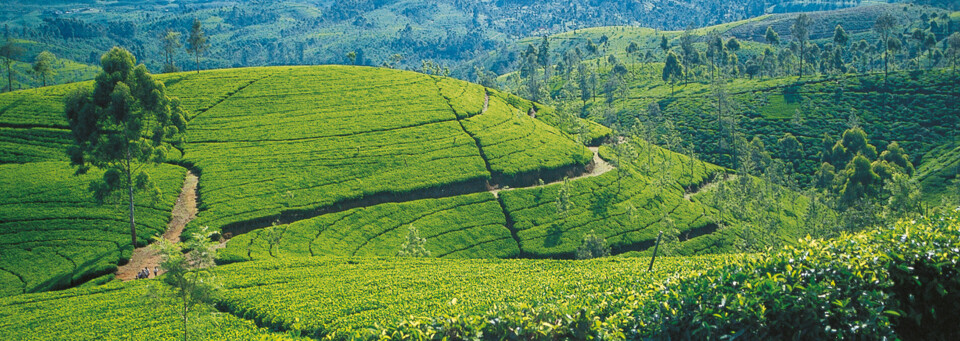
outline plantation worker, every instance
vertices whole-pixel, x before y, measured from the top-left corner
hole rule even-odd
[[[154,277],[157,277],[158,276],[159,268],[156,266],[155,265],[154,272]]]

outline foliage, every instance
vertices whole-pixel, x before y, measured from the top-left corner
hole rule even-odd
[[[892,228],[881,228],[854,235],[844,235],[835,240],[804,239],[799,244],[666,282],[596,293],[576,302],[561,302],[501,309],[484,313],[412,319],[395,327],[384,328],[379,334],[391,339],[399,339],[401,335],[413,335],[425,339],[467,339],[481,335],[488,338],[540,338],[711,339],[731,335],[750,339],[861,338],[953,339],[957,336],[958,308],[955,303],[960,292],[956,251],[960,234],[960,213],[954,212],[948,215],[925,218],[915,222],[902,221]]]
[[[183,339],[187,340],[189,333],[188,321],[192,315],[203,316],[205,312],[196,308],[210,308],[209,304],[214,302],[219,288],[207,269],[213,266],[216,253],[216,242],[210,241],[211,234],[205,227],[185,242],[175,244],[160,236],[155,236],[151,248],[160,255],[160,267],[164,272],[164,282],[172,287],[168,297],[160,298],[161,302],[168,300],[178,309],[183,328]],[[158,293],[168,293],[163,288],[159,288]]]
[[[132,244],[137,245],[135,222],[134,191],[151,189],[156,198],[160,195],[159,188],[152,184],[149,176],[142,167],[146,164],[155,164],[165,161],[168,147],[166,143],[180,144],[182,135],[186,128],[186,122],[179,108],[178,101],[166,96],[164,84],[153,79],[142,64],[135,67],[135,59],[129,52],[120,48],[114,48],[100,58],[104,69],[98,76],[93,90],[83,87],[77,88],[66,96],[64,109],[76,145],[67,150],[72,165],[77,167],[77,174],[86,173],[92,166],[105,170],[102,180],[92,183],[90,189],[97,201],[102,202],[119,191],[126,190]]]
[[[312,258],[236,263],[218,267],[217,272],[224,284],[224,296],[219,306],[231,313],[275,330],[296,330],[309,337],[338,339],[373,338],[380,328],[397,325],[411,317],[428,318],[434,316],[469,316],[510,307],[524,307],[528,309],[553,303],[574,305],[580,302],[593,301],[598,294],[661,282],[679,274],[692,274],[739,257],[718,257],[664,258],[659,260],[653,272],[647,272],[648,260],[607,258],[581,261],[525,260],[398,258],[386,258]]]
[[[202,27],[202,22],[198,19],[194,19],[191,28],[189,37],[187,39],[188,47],[187,51],[194,55],[196,60],[196,70],[198,74],[200,71],[200,67],[199,60],[201,55],[209,49],[210,45],[207,41],[206,35]]]
[[[596,235],[596,233],[591,230],[588,234],[584,236],[583,243],[576,251],[577,259],[589,259],[593,258],[606,257],[610,255],[610,249],[606,244],[606,240]]]
[[[420,238],[418,230],[411,223],[406,242],[401,245],[398,254],[399,257],[430,257],[430,252],[424,246],[426,242],[426,238]]]
[[[142,281],[113,282],[100,286],[22,295],[0,298],[0,333],[9,339],[28,340],[133,340],[174,340],[180,338],[183,332],[178,309],[174,306],[158,304],[149,297],[153,295],[173,295],[173,288]],[[196,327],[195,340],[286,340],[294,338],[258,327],[254,322],[226,313],[214,313],[212,317]]]
[[[41,76],[42,80],[42,85],[45,86],[47,85],[47,78],[57,74],[53,67],[53,64],[56,58],[57,57],[48,51],[44,51],[38,54],[32,66],[33,71],[37,74]]]

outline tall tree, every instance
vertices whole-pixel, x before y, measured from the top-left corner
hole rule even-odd
[[[799,69],[799,78],[803,78],[803,67],[806,56],[806,48],[809,38],[809,27],[811,23],[811,19],[805,13],[801,13],[796,19],[791,27],[791,32],[798,44],[800,52],[799,53],[800,60]]]
[[[41,76],[43,86],[45,87],[47,84],[47,77],[52,77],[56,72],[53,68],[53,64],[56,58],[54,54],[48,51],[43,51],[38,54],[32,66],[35,73]]]
[[[779,35],[772,27],[773,26],[768,26],[765,35],[765,39],[767,43],[772,45],[777,46],[779,45],[781,41]]]
[[[889,66],[889,39],[891,33],[897,24],[897,20],[892,14],[887,13],[878,17],[875,22],[873,28],[874,31],[881,35],[882,40],[881,41],[883,46],[887,46],[884,50],[883,57],[885,80],[888,74]]]
[[[956,72],[957,60],[960,55],[960,32],[956,32],[952,34],[947,38],[947,44],[949,47],[951,59],[952,64],[954,72]]]
[[[550,63],[550,46],[548,38],[544,36],[539,47],[537,51],[537,63],[543,68],[547,68]]]
[[[12,65],[16,58],[20,57],[24,53],[24,49],[20,46],[15,43],[12,38],[8,36],[6,42],[3,46],[0,46],[0,57],[2,57],[5,63],[7,69],[8,77],[8,91],[13,91],[12,80],[13,78]]]
[[[835,28],[833,39],[836,46],[835,57],[835,61],[834,66],[837,67],[836,63],[841,65],[837,69],[843,69],[842,65],[844,65],[843,54],[846,49],[850,39],[849,35],[842,26],[843,25],[838,24]]]
[[[668,52],[664,68],[662,74],[662,80],[671,84],[671,92],[673,92],[673,87],[677,80],[682,78],[684,73],[682,64],[680,61],[680,57],[671,51],[672,52]]]
[[[180,71],[179,68],[175,64],[174,56],[177,50],[182,47],[181,38],[181,33],[172,30],[168,30],[163,37],[163,50],[165,59],[165,63],[163,67],[163,72],[166,73],[176,72]]]
[[[194,19],[188,39],[188,52],[189,52],[195,55],[197,74],[200,70],[199,61],[200,56],[209,48],[209,44],[207,42],[207,38],[204,31],[203,32],[202,24],[198,19]]]
[[[662,49],[665,54],[669,49],[669,43],[665,35],[661,35],[661,39],[659,47]]]
[[[153,79],[143,64],[135,65],[136,60],[130,52],[119,47],[115,47],[101,57],[102,72],[97,76],[93,89],[81,86],[65,97],[65,114],[70,126],[75,144],[67,150],[72,165],[76,166],[78,175],[87,172],[91,166],[105,170],[103,177],[92,184],[90,188],[99,203],[122,190],[126,190],[132,245],[137,246],[135,218],[134,193],[139,190],[152,189],[154,196],[159,196],[159,188],[152,184],[144,166],[165,161],[170,143],[181,144],[186,124],[179,106],[179,100],[166,95],[163,83]]]

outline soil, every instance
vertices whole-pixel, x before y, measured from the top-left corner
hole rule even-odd
[[[171,220],[167,225],[167,229],[163,235],[163,238],[175,243],[180,241],[180,237],[186,225],[196,217],[197,209],[196,198],[197,200],[197,189],[198,177],[188,170],[185,178],[183,187],[172,211]],[[129,262],[125,265],[119,267],[115,278],[125,281],[136,279],[137,274],[141,269],[146,268],[150,270],[150,278],[156,277],[153,272],[154,268],[159,267],[160,257],[152,250],[148,246],[135,249]]]

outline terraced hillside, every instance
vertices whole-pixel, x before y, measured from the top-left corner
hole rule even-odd
[[[567,134],[528,114],[537,110],[549,113],[550,109],[511,96],[457,80],[386,69],[334,66],[237,69],[160,76],[172,97],[176,97],[190,117],[187,147],[173,161],[193,168],[199,175],[200,216],[189,228],[207,225],[234,235],[277,222],[295,221],[331,212],[319,219],[354,216],[349,209],[365,212],[368,220],[346,221],[342,230],[313,238],[318,240],[317,253],[382,255],[393,252],[402,226],[414,222],[436,239],[437,255],[463,257],[508,257],[520,254],[499,202],[486,190],[492,188],[548,182],[587,171],[595,155]],[[66,163],[36,163],[48,160],[63,160],[71,137],[62,113],[62,95],[83,83],[1,94],[0,132],[12,139],[0,145],[3,162],[22,173],[5,172],[2,179],[13,185],[38,167],[55,169],[37,179],[37,186],[70,183],[68,198],[89,207],[85,181],[95,178],[88,176],[74,183]],[[58,279],[55,284],[39,284],[54,275],[35,280],[11,293],[79,284],[93,275],[107,272],[130,255],[126,253],[77,262],[75,278]],[[159,232],[170,210],[166,201],[154,216],[138,220]],[[592,139],[601,139],[609,130],[592,123]],[[164,187],[169,199],[176,197],[176,180]],[[83,210],[61,207],[66,215],[86,216]],[[20,194],[10,192],[11,204],[27,202]],[[180,172],[167,178],[183,179],[183,168],[169,167]],[[54,265],[48,271],[75,273]],[[26,239],[27,233],[17,230],[10,235]],[[326,245],[326,239],[338,240],[339,246]],[[92,207],[96,210],[107,212],[109,207]],[[396,221],[382,220],[400,214]]]
[[[178,315],[177,307],[151,298],[161,290],[170,290],[168,287],[145,281],[115,282],[99,286],[0,298],[0,333],[7,338],[22,340],[100,340],[104,339],[119,340],[173,340],[182,338],[183,327]],[[208,340],[291,340],[296,338],[258,328],[254,322],[229,314],[215,314],[212,318],[204,319],[203,330],[192,324],[191,339]]]
[[[130,246],[129,225],[124,206],[111,203],[96,205],[88,189],[91,181],[102,177],[102,172],[93,171],[83,176],[74,176],[74,170],[65,162],[38,162],[40,163],[0,165],[0,296],[65,288],[105,275],[111,279],[119,264],[129,258],[134,246]],[[152,171],[153,180],[161,189],[163,196],[157,202],[145,195],[139,195],[136,202],[138,235],[147,236],[163,233],[184,177],[186,170],[178,166],[165,165]]]
[[[592,231],[606,239],[615,254],[635,254],[652,248],[659,231],[668,231],[676,237],[669,253],[690,255],[695,254],[736,252],[742,246],[741,239],[765,218],[783,224],[767,235],[788,244],[809,232],[802,229],[799,219],[810,209],[806,198],[794,192],[781,190],[777,208],[765,208],[766,203],[747,201],[743,211],[725,212],[710,190],[698,191],[704,185],[744,186],[724,179],[725,169],[642,142],[628,142],[638,150],[638,156],[634,161],[598,175],[575,178],[566,185],[561,181],[543,186],[497,190],[496,196],[486,193],[367,206],[261,229],[233,238],[220,253],[219,261],[223,263],[280,258],[347,256],[395,256],[407,234],[407,227],[413,224],[427,241],[426,247],[434,257],[461,258],[521,257],[526,258],[573,258],[585,235]],[[572,208],[564,213],[557,212],[557,198],[563,186],[567,186]],[[598,150],[601,157],[613,161],[618,157],[605,145]],[[748,186],[767,186],[763,180],[752,179]]]
[[[506,181],[530,173],[546,179],[584,168],[591,159],[589,151],[552,127],[518,112],[496,98],[488,99],[483,87],[414,73],[372,68],[332,67],[247,69],[243,72],[263,74],[261,79],[245,84],[192,120],[184,161],[202,171],[200,186],[201,212],[194,226],[205,225],[230,231],[316,215],[319,209],[336,209],[336,205],[361,206],[388,201],[405,201],[409,198],[446,196],[482,191],[489,182]],[[236,82],[223,86],[236,89]],[[526,148],[545,145],[551,148]]]
[[[393,326],[412,316],[425,317],[441,314],[481,314],[491,309],[512,305],[587,302],[598,293],[649,285],[731,262],[739,257],[660,258],[653,272],[646,272],[648,261],[644,259],[610,259],[579,262],[548,260],[464,260],[356,258],[303,259],[251,262],[221,266],[215,270],[223,285],[223,293],[217,303],[225,313],[217,314],[218,326],[202,322],[211,329],[201,339],[246,340],[267,337],[282,338],[294,334],[312,337],[330,336],[335,339],[348,339],[352,335],[366,335],[370,328]],[[166,339],[182,331],[173,312],[162,305],[152,308],[158,303],[145,296],[152,287],[142,280],[91,288],[76,288],[65,291],[23,295],[0,299],[0,333],[12,337],[42,340],[94,338],[98,335],[109,338],[128,338],[141,334],[145,339]],[[91,327],[83,327],[90,316],[98,316],[98,323]],[[266,328],[257,329],[255,323]]]

